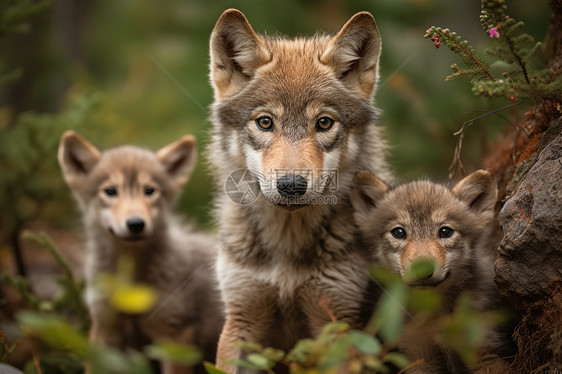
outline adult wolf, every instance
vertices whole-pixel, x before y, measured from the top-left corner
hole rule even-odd
[[[368,169],[387,181],[392,177],[385,159],[386,147],[380,128],[376,125],[377,111],[372,102],[378,75],[378,65],[381,45],[379,33],[373,16],[365,11],[354,15],[334,37],[319,34],[309,38],[289,39],[257,35],[239,10],[230,9],[223,13],[212,32],[210,44],[210,74],[214,92],[212,142],[207,156],[214,167],[219,189],[238,187],[242,174],[254,199],[233,199],[222,192],[216,198],[216,213],[220,228],[220,249],[218,254],[217,271],[227,316],[219,344],[217,361],[221,368],[236,371],[225,362],[230,358],[238,358],[242,355],[235,343],[240,339],[288,349],[300,338],[316,335],[331,316],[359,327],[364,321],[362,310],[369,285],[367,264],[371,261],[368,251],[355,241],[355,227],[348,197],[355,172]]]
[[[101,152],[83,137],[69,130],[62,137],[59,149],[59,160],[65,180],[71,188],[82,210],[87,240],[85,269],[87,285],[87,301],[92,320],[91,339],[120,348],[131,347],[139,348],[146,344],[161,339],[197,345],[204,350],[207,359],[213,360],[223,320],[222,310],[215,279],[211,271],[215,244],[213,239],[182,224],[172,212],[173,202],[188,179],[195,165],[195,138],[187,135],[156,152],[132,146],[123,146]],[[142,314],[117,313],[111,306],[106,295],[100,294],[97,286],[100,275],[115,273],[119,258],[129,257],[134,262],[133,281],[150,285],[159,293],[160,302],[157,307]],[[164,363],[164,373],[191,373],[191,368]],[[198,372],[205,372],[201,366]]]

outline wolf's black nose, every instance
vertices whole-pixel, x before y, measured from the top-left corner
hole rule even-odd
[[[131,233],[137,234],[142,232],[145,226],[145,222],[142,218],[138,217],[133,217],[128,219],[127,219],[126,223],[128,228]]]
[[[307,189],[307,180],[299,175],[288,174],[280,177],[277,182],[277,189],[281,196],[285,198],[293,197],[297,198],[305,194]]]

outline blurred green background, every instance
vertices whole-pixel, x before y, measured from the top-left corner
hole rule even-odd
[[[157,149],[186,133],[196,134],[201,152],[208,144],[209,110],[212,94],[208,78],[208,39],[215,22],[225,8],[234,7],[244,12],[257,32],[290,36],[309,35],[319,30],[334,34],[356,11],[367,10],[375,16],[384,43],[376,103],[383,110],[382,125],[386,128],[391,149],[390,159],[399,177],[408,179],[426,176],[440,180],[446,180],[456,140],[453,134],[467,119],[511,103],[507,99],[492,101],[472,96],[469,81],[444,82],[452,63],[459,61],[444,47],[437,49],[423,36],[428,26],[434,25],[451,28],[481,50],[491,42],[479,23],[480,1],[426,0],[382,0],[324,1],[270,0],[266,1],[142,0],[102,1],[55,0],[51,2],[24,0],[2,0],[0,42],[0,229],[5,237],[18,225],[37,219],[68,229],[79,228],[79,214],[61,177],[56,162],[56,149],[59,137],[68,128],[76,129],[101,148],[130,143]],[[200,155],[197,169],[180,200],[178,209],[206,228],[213,225],[209,214],[212,185],[204,160]],[[471,128],[465,141],[463,159],[470,171],[493,144],[494,137],[508,122],[496,115],[479,122]],[[526,23],[526,31],[542,41],[549,23],[547,0],[507,2],[511,16]]]

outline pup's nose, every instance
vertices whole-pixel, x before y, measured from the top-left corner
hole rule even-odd
[[[145,226],[145,222],[142,218],[138,217],[133,217],[128,219],[127,219],[126,223],[128,228],[131,233],[137,234],[142,232]]]
[[[277,189],[281,196],[285,198],[295,197],[297,198],[305,194],[307,189],[307,180],[303,177],[299,175],[289,174],[280,177],[277,182]]]

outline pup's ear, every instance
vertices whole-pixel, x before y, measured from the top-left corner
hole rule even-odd
[[[350,200],[355,212],[361,216],[367,215],[372,209],[376,208],[377,204],[384,195],[388,189],[387,185],[381,180],[373,174],[367,171],[360,171],[355,176],[354,181],[350,195]]]
[[[477,170],[467,176],[456,184],[452,190],[455,195],[462,201],[468,204],[471,209],[479,213],[488,212],[493,212],[497,198],[497,188],[495,178],[491,172],[486,170]]]
[[[64,178],[68,185],[72,188],[76,187],[92,170],[98,162],[100,158],[100,151],[93,145],[83,137],[74,131],[69,130],[62,135],[58,151],[58,160],[63,173]]]
[[[249,80],[253,77],[256,69],[271,60],[270,53],[266,50],[262,38],[255,33],[243,13],[235,9],[228,9],[221,16],[217,22],[211,35],[210,44],[210,73],[216,100],[222,100],[237,92]]]
[[[183,137],[157,151],[156,155],[158,159],[165,168],[172,182],[177,188],[181,188],[188,180],[195,166],[197,157],[196,150],[196,140],[194,136],[190,135],[184,135]]]
[[[374,19],[370,13],[366,12],[361,12],[354,15],[342,28],[334,38],[329,42],[329,46],[320,58],[321,62],[333,68],[338,78],[342,80],[347,87],[357,92],[364,98],[370,100],[373,94],[378,76],[378,65],[381,48],[381,38]]]

